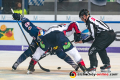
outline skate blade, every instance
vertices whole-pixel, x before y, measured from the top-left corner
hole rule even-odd
[[[101,72],[111,72],[111,70],[109,69],[101,69]]]
[[[96,71],[89,71],[90,74],[96,74]]]
[[[87,71],[85,71],[84,74],[89,74],[89,72]]]
[[[28,70],[27,74],[33,74],[31,73],[33,72]]]

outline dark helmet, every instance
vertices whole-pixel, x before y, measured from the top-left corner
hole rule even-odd
[[[85,16],[90,15],[89,11],[86,9],[82,9],[79,14],[79,17],[82,17],[83,15],[87,15]]]

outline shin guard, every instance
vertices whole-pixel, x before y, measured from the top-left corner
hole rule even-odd
[[[34,69],[34,67],[37,62],[36,60],[32,59],[31,58],[30,64],[28,68],[29,71],[33,71]]]
[[[84,73],[86,70],[86,68],[83,60],[80,60],[80,62],[78,62],[78,65]]]

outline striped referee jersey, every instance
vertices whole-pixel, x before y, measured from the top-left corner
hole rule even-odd
[[[91,35],[86,38],[87,39],[82,40],[84,44],[84,42],[87,42],[91,40],[96,40],[94,39],[98,36],[96,35],[100,33],[103,31],[108,31],[112,30],[109,26],[102,21],[94,18],[90,16],[90,18],[89,16],[86,22],[86,26],[88,29]]]

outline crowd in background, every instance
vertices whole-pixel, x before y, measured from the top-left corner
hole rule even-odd
[[[83,8],[87,8],[87,9],[89,8],[88,3],[89,1],[91,2],[91,6],[90,6],[92,14],[96,14],[98,15],[103,13],[101,12],[106,12],[103,14],[107,15],[105,14],[109,15],[108,11],[109,12],[112,12],[109,14],[118,15],[120,11],[120,0],[91,0],[91,1],[89,0],[57,0],[58,1],[57,6],[58,14],[69,14],[67,13],[74,15],[72,14],[77,14],[79,10]],[[36,6],[35,4],[31,5],[29,5],[29,1],[29,0],[24,0],[24,12],[25,16],[27,14],[48,14],[45,12],[48,12],[50,14],[54,14],[54,9],[55,5],[54,7],[55,2],[54,2],[55,0],[41,0],[45,2],[44,3],[42,6]],[[11,8],[13,8],[14,12],[19,13],[21,14],[22,12],[22,0],[0,0],[0,14],[11,14],[12,12],[11,13]],[[35,0],[31,0],[30,1],[34,1]],[[114,7],[111,6],[114,5]]]

